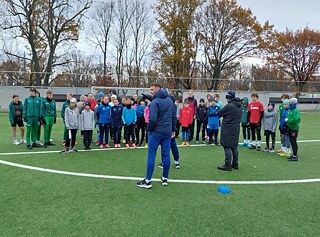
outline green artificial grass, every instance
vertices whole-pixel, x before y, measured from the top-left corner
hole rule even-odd
[[[231,189],[231,193],[226,195],[216,192],[219,185],[205,184],[169,183],[168,187],[162,187],[160,182],[154,182],[151,190],[138,189],[135,181],[91,178],[48,173],[7,166],[0,164],[0,236],[319,236],[320,207],[319,203],[320,183],[251,185],[226,185]],[[172,164],[169,178],[174,179],[230,181],[247,180],[282,180],[320,178],[320,160],[318,154],[319,141],[309,143],[299,143],[299,161],[290,163],[286,159],[275,154],[254,151],[240,147],[239,170],[228,172],[218,171],[216,166],[223,164],[224,158],[223,148],[214,146],[195,146],[179,148],[181,159],[181,170],[175,170]],[[97,174],[137,177],[145,176],[147,149],[124,150],[102,150],[64,154],[55,153],[37,154],[36,151],[58,151],[62,149],[61,143],[63,129],[61,120],[55,125],[52,138],[57,145],[47,149],[41,148],[31,150],[33,154],[1,155],[1,153],[29,152],[24,145],[12,145],[11,131],[6,114],[0,114],[0,125],[2,132],[0,137],[0,160],[50,169]],[[299,140],[320,140],[320,135],[316,132],[319,125],[319,113],[303,113]],[[161,170],[155,167],[154,178],[161,178]],[[82,143],[78,135],[78,149]],[[160,163],[160,152],[155,163]]]

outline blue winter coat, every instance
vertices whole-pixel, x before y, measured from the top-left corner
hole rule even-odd
[[[126,107],[124,107],[122,114],[122,120],[124,125],[131,125],[131,124],[136,122],[137,120],[136,111],[133,107],[133,106],[129,109]]]
[[[101,103],[97,109],[97,111],[96,111],[98,115],[99,121],[99,123],[109,124],[110,122],[110,110],[111,108],[109,104],[105,105],[107,104]]]
[[[208,107],[208,128],[211,129],[218,129],[219,127],[219,119],[218,112],[220,109],[219,105],[213,106],[212,105]]]
[[[144,117],[144,110],[146,107],[147,106],[138,105],[136,109],[137,116],[138,118],[143,117]]]
[[[151,132],[156,132],[164,134],[170,134],[177,129],[175,128],[176,120],[176,109],[174,104],[172,100],[168,95],[168,93],[164,90],[159,90],[154,96],[154,98],[151,103],[150,106],[149,118],[148,131]]]

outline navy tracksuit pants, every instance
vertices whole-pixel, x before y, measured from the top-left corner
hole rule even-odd
[[[155,132],[151,132],[149,133],[148,142],[148,148],[147,167],[146,180],[151,180],[154,169],[157,150],[159,145],[161,145],[161,153],[163,165],[163,172],[162,176],[165,178],[169,178],[168,177],[170,166],[170,150],[171,134],[164,134]]]

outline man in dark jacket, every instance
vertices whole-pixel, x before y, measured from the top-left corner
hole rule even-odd
[[[218,113],[218,117],[223,117],[223,120],[221,128],[221,144],[224,148],[225,152],[225,164],[217,168],[220,170],[231,171],[233,167],[234,169],[238,169],[238,146],[240,127],[241,117],[242,113],[241,108],[241,101],[239,98],[235,98],[235,91],[229,91],[226,97],[228,104],[221,109]]]
[[[173,101],[168,97],[168,93],[164,90],[161,90],[161,86],[158,84],[152,84],[150,87],[150,94],[153,95],[153,99],[150,105],[149,119],[148,130],[149,134],[148,141],[148,148],[147,169],[146,178],[140,182],[136,183],[138,187],[150,189],[151,187],[152,189],[151,180],[154,169],[157,150],[159,145],[161,145],[161,153],[163,164],[163,172],[161,180],[163,186],[167,186],[167,180],[170,167],[170,147],[171,137],[175,136],[176,122],[176,118]]]

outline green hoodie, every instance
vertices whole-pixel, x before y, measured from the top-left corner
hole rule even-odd
[[[289,129],[294,130],[299,130],[299,124],[301,120],[300,117],[300,111],[296,108],[292,110],[289,109],[286,115],[286,117],[288,120],[286,121],[286,125],[287,125]]]
[[[12,100],[9,105],[9,118],[10,124],[14,124],[14,120],[16,115],[15,106],[15,105]],[[20,106],[21,118],[22,120],[23,116],[23,105],[21,101],[18,101],[18,105]]]
[[[249,122],[247,117],[248,113],[248,97],[245,96],[241,99],[244,100],[246,102],[245,106],[242,102],[241,105],[242,112],[241,123],[243,124],[247,124]]]
[[[30,96],[26,98],[24,102],[23,118],[34,117],[43,117],[42,104],[42,102],[40,98],[35,96]]]
[[[70,100],[66,100],[63,105],[61,111],[61,116],[63,120],[64,123],[65,120],[65,111],[68,106],[69,108],[70,102]]]

